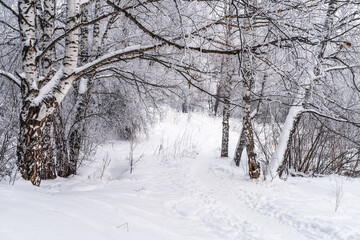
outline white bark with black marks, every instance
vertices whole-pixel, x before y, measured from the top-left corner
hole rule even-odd
[[[230,100],[232,88],[232,83],[234,72],[234,62],[232,56],[224,56],[221,67],[221,73],[223,89],[223,110],[222,133],[221,157],[228,157],[229,140],[230,116]],[[230,20],[228,19],[225,23],[224,34],[226,45],[231,45],[232,29]],[[232,6],[229,4],[224,4],[224,15],[226,16],[232,12]]]
[[[37,53],[36,38],[36,27],[35,29],[36,16],[35,12],[36,2],[34,1],[19,0],[18,5],[20,15],[19,22],[22,40],[23,50],[23,68],[25,75],[21,85],[23,104],[20,120],[20,126],[19,141],[17,150],[18,160],[18,165],[23,178],[30,180],[35,185],[39,186],[41,181],[41,177],[47,174],[42,174],[42,170],[46,165],[43,160],[48,157],[50,149],[49,139],[45,137],[44,129],[49,116],[57,107],[71,87],[74,77],[70,77],[73,73],[76,67],[78,52],[78,35],[77,31],[73,31],[66,37],[65,56],[63,63],[64,67],[57,72],[48,83],[43,86],[39,86],[39,67],[36,58]],[[73,0],[68,0],[67,9],[67,19],[66,28],[70,29],[78,24],[79,1]],[[49,1],[45,8],[50,11],[54,9],[54,2]],[[40,32],[49,34],[53,27],[45,28]],[[53,169],[53,165],[48,167]],[[44,66],[46,68],[51,66]]]
[[[223,113],[222,130],[222,142],[221,153],[221,157],[228,157],[228,153],[229,137],[229,132],[230,124],[229,126],[230,110],[230,102],[228,98],[227,97],[224,101]]]

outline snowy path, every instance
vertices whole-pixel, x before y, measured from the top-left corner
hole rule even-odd
[[[213,166],[208,172],[204,172],[204,166],[200,167],[194,166],[190,169],[186,169],[183,173],[182,179],[186,179],[185,185],[189,194],[179,200],[173,202],[171,206],[177,214],[195,219],[200,218],[204,226],[216,233],[220,239],[287,239],[290,235],[292,239],[360,239],[360,234],[352,236],[347,235],[349,229],[354,229],[354,225],[346,229],[335,228],[332,222],[328,222],[319,219],[306,217],[291,209],[285,208],[268,198],[267,194],[275,194],[271,191],[267,193],[262,187],[254,186],[256,183],[247,184],[240,181],[235,181],[228,180],[228,175],[232,173],[226,169],[219,168],[217,164]],[[184,214],[184,209],[188,209],[192,206],[191,210]]]
[[[318,179],[290,178],[287,182],[251,181],[246,177],[244,167],[236,168],[229,158],[218,158],[221,120],[194,114],[190,118],[185,115],[172,113],[164,122],[154,128],[149,138],[139,143],[135,150],[135,159],[143,155],[133,174],[129,174],[126,159],[129,149],[129,144],[125,142],[115,142],[103,145],[99,150],[92,165],[80,169],[80,175],[70,179],[60,179],[44,182],[40,188],[33,188],[28,182],[20,181],[13,186],[0,182],[0,240],[45,239],[130,240],[273,240],[301,239],[326,240],[360,240],[360,180],[340,178],[334,176]],[[334,187],[336,181],[342,181],[344,194],[338,211],[334,212]],[[105,158],[112,159],[102,178],[101,169]],[[231,151],[233,151],[237,133],[231,132]]]
[[[212,159],[212,164],[209,169],[209,160],[212,157],[199,157],[200,160],[195,162],[191,159],[178,165],[175,171],[170,174],[178,178],[172,177],[173,185],[179,187],[183,186],[183,190],[187,195],[168,204],[167,207],[180,217],[185,217],[189,219],[199,219],[202,223],[203,227],[218,235],[218,239],[288,239],[291,235],[291,239],[360,239],[359,232],[354,235],[348,234],[355,226],[341,227],[336,227],[333,222],[314,218],[310,218],[300,214],[296,209],[287,208],[278,204],[268,196],[276,194],[276,190],[271,186],[266,186],[266,183],[235,178],[234,173],[235,169],[227,164],[219,164],[220,159]],[[279,193],[276,197],[280,198],[281,189],[278,189]]]

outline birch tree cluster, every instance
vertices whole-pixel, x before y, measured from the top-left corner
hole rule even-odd
[[[38,186],[42,180],[66,177],[76,173],[84,158],[97,143],[111,138],[132,140],[140,133],[146,131],[156,115],[164,105],[186,112],[201,111],[222,118],[221,157],[229,157],[230,117],[242,124],[233,162],[238,166],[246,160],[250,178],[270,179],[290,176],[315,176],[334,173],[356,177],[360,176],[360,83],[359,74],[360,4],[354,0],[204,0],[200,1],[178,0],[38,0],[0,0],[0,146],[0,179],[15,178],[16,174]]]

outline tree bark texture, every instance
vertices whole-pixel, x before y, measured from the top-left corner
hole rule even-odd
[[[50,42],[53,36],[54,29],[55,15],[55,0],[44,0],[43,2],[39,1],[36,2],[36,24],[38,48],[43,51]],[[40,176],[43,180],[56,178],[55,165],[55,161],[53,152],[52,141],[53,138],[52,123],[54,116],[50,115],[47,119],[44,128],[40,143],[42,147],[44,156],[43,163],[42,171],[40,172]],[[54,74],[52,70],[54,54],[54,48],[51,48],[44,56],[40,61],[39,72],[40,73],[39,88],[48,82],[52,78]]]
[[[31,179],[33,183],[40,183],[39,175],[37,173],[38,168],[37,163],[40,158],[39,144],[40,142],[39,135],[41,132],[42,123],[33,119],[39,109],[35,107],[31,107],[31,99],[37,96],[38,92],[38,70],[36,64],[36,56],[37,52],[35,44],[36,44],[35,16],[35,1],[18,0],[19,15],[22,16],[19,20],[19,27],[21,32],[22,48],[22,65],[25,75],[25,79],[22,79],[21,87],[22,99],[22,108],[20,118],[20,127],[17,150],[18,160],[17,164],[23,178],[27,180]]]
[[[28,114],[25,119],[21,118],[20,121],[20,125],[19,142],[17,151],[18,157],[18,166],[20,170],[21,174],[24,179],[29,180],[35,185],[39,186],[42,179],[54,178],[54,166],[52,162],[46,162],[46,159],[50,157],[51,151],[49,148],[51,148],[50,139],[51,138],[45,137],[44,131],[47,119],[48,118],[44,118],[38,121],[38,117],[40,108],[38,107],[30,107],[29,109],[25,109]]]
[[[225,98],[224,103],[223,113],[222,130],[222,140],[221,157],[228,157],[228,153],[229,137],[229,129],[230,107],[230,102],[228,98]]]
[[[247,134],[246,131],[246,127],[244,126],[245,118],[243,121],[243,124],[240,136],[237,144],[235,153],[234,157],[234,161],[236,165],[236,166],[240,166],[241,156],[243,151],[246,147],[246,138]]]
[[[64,66],[59,73],[57,77],[61,78],[61,82],[55,92],[51,96],[47,97],[39,96],[39,90],[46,80],[46,76],[39,76],[40,68],[36,58],[37,57],[36,18],[36,1],[32,0],[18,0],[19,16],[19,24],[23,49],[22,54],[22,63],[25,76],[22,80],[21,86],[22,100],[22,108],[20,116],[20,128],[18,141],[17,153],[18,159],[17,164],[23,178],[31,181],[34,185],[39,186],[42,178],[52,178],[54,173],[54,166],[53,162],[45,162],[45,159],[51,158],[51,142],[49,137],[44,133],[51,130],[44,130],[49,117],[63,99],[70,88],[74,79],[71,75],[75,69],[78,55],[78,35],[77,31],[70,32],[65,40],[65,55],[63,63]],[[66,29],[70,29],[77,25],[78,19],[79,2],[74,0],[68,0],[67,5],[67,18]],[[50,9],[54,9],[53,5]],[[43,33],[47,32],[44,29]]]
[[[260,174],[260,165],[258,161],[256,160],[256,156],[254,142],[253,130],[251,122],[251,104],[250,106],[251,100],[251,81],[253,81],[249,78],[253,77],[249,73],[248,75],[244,85],[245,89],[245,94],[244,98],[245,102],[245,117],[244,128],[246,128],[246,147],[248,158],[249,173],[250,179],[255,179],[259,178]]]

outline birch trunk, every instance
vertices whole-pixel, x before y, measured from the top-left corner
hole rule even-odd
[[[95,76],[88,75],[81,79],[77,92],[75,119],[73,124],[70,130],[69,137],[69,166],[70,170],[69,174],[76,174],[76,171],[79,160],[81,146],[84,140],[86,121],[86,114],[91,97],[91,93],[94,83]],[[89,55],[97,56],[99,52],[100,46],[100,28],[99,23],[95,23],[93,30],[93,40],[92,47],[90,50],[89,35],[89,30],[86,28],[82,28],[81,41],[80,47],[81,53],[80,63],[83,64],[87,63],[90,60]],[[100,15],[101,4],[100,0],[95,1],[95,18],[99,17]],[[82,21],[87,21],[88,11],[87,9],[82,9]]]
[[[66,163],[68,163],[68,154],[65,137],[65,130],[64,132],[65,127],[63,124],[61,115],[60,114],[59,107],[54,113],[54,119],[53,123],[54,129],[54,134],[56,149],[56,167],[57,173],[59,177],[66,177],[70,175],[69,173],[70,171],[70,166]]]
[[[237,143],[235,152],[234,157],[234,161],[236,165],[236,166],[240,166],[240,163],[243,150],[246,148],[247,138],[246,140],[247,132],[246,133],[247,128],[245,126],[245,117],[244,117],[240,136]],[[260,107],[261,102],[259,102],[257,108],[254,110],[253,111],[250,116],[250,120],[254,119],[258,112]],[[261,97],[263,94],[266,78],[266,76],[264,76],[264,80],[262,84]]]
[[[222,140],[221,153],[221,157],[228,157],[229,133],[230,124],[229,126],[230,112],[230,103],[231,89],[232,79],[234,72],[232,57],[230,56],[224,56],[221,68],[222,78],[224,79],[223,83],[224,97],[223,115],[222,128]],[[227,45],[230,45],[231,41],[231,34],[232,36],[231,27],[228,19],[225,26],[225,40]],[[224,15],[226,16],[231,13],[232,9],[230,4],[225,4],[224,9]],[[220,88],[217,93],[219,95]]]
[[[66,47],[65,51],[65,55],[63,63],[64,67],[64,77],[62,80],[64,84],[62,84],[63,90],[69,90],[71,86],[74,79],[69,77],[77,66],[79,48],[78,46],[79,34],[77,29],[68,34],[65,40]],[[67,13],[66,30],[70,30],[79,24],[79,20],[80,6],[78,0],[67,0]],[[60,98],[63,95],[58,95],[59,100],[64,98]]]
[[[40,50],[44,50],[46,46],[50,43],[53,36],[54,29],[55,15],[55,0],[45,0],[42,2],[37,0],[36,6],[37,14],[36,19],[37,19],[36,23],[37,37]],[[44,130],[41,138],[40,145],[43,150],[42,153],[44,155],[43,160],[43,166],[40,175],[42,180],[48,179],[52,179],[56,178],[55,165],[52,143],[52,123],[55,116],[50,115],[45,123]],[[54,76],[52,69],[53,62],[54,56],[54,48],[50,48],[44,56],[40,61],[39,71],[40,75],[39,87],[47,83]]]
[[[268,170],[272,178],[275,178],[281,171],[281,174],[284,170],[282,166],[285,166],[286,153],[290,151],[291,139],[294,133],[299,122],[304,109],[302,106],[292,106],[290,109],[283,126],[281,132],[276,148],[271,158],[268,168]]]
[[[55,12],[56,4],[55,0],[45,0],[43,2],[38,0],[36,4],[37,12],[37,26],[36,26],[38,33],[38,39],[39,49],[44,50],[48,44],[52,41],[53,36],[55,27]],[[48,81],[53,75],[51,72],[53,65],[53,61],[55,53],[55,48],[51,48],[45,53],[44,57],[40,61],[40,75],[45,77],[43,81]],[[41,85],[45,84],[43,82]]]
[[[229,129],[230,107],[230,102],[228,97],[227,96],[224,100],[223,116],[222,127],[222,140],[221,157],[228,157],[228,153],[229,137]]]
[[[31,105],[31,99],[37,96],[38,92],[38,70],[36,66],[36,56],[37,52],[35,44],[36,44],[35,16],[35,1],[18,0],[19,15],[22,16],[19,20],[19,26],[21,34],[22,46],[22,65],[25,75],[25,79],[22,79],[21,86],[22,100],[22,108],[20,116],[20,127],[17,150],[18,161],[17,164],[23,178],[30,181],[36,171],[36,159],[38,158],[39,152],[38,144],[36,144],[36,140],[38,140],[39,129],[40,121],[30,121],[36,110]]]
[[[214,116],[217,116],[218,108],[220,100],[219,102],[219,100],[221,96],[220,97],[221,93],[221,86],[219,83],[217,87],[215,102],[214,107]]]
[[[245,121],[245,117],[243,120],[243,124],[240,136],[237,144],[235,153],[234,157],[234,161],[236,165],[236,166],[240,166],[240,164],[242,153],[246,146],[246,138],[247,134],[246,131],[246,127],[244,125]]]
[[[253,130],[251,122],[251,95],[252,77],[249,71],[248,69],[248,73],[246,78],[244,86],[245,88],[245,94],[244,98],[245,102],[245,111],[244,126],[242,127],[246,128],[245,133],[246,131],[246,147],[248,158],[249,173],[250,179],[255,179],[259,178],[260,174],[260,165],[258,161],[256,160],[256,156],[254,142]],[[249,61],[251,60],[246,59],[245,61]]]
[[[65,55],[63,63],[64,67],[52,78],[61,79],[57,91],[50,96],[45,97],[39,94],[41,86],[39,79],[39,70],[36,58],[37,55],[35,22],[36,18],[35,10],[36,2],[27,0],[19,0],[18,5],[20,16],[19,21],[23,50],[23,68],[26,78],[22,80],[21,89],[23,102],[20,120],[20,124],[19,141],[17,151],[19,169],[23,178],[31,181],[34,185],[39,186],[41,181],[41,177],[47,174],[41,174],[46,165],[44,159],[48,150],[48,144],[43,143],[48,142],[44,137],[44,132],[45,124],[49,116],[58,106],[63,99],[70,88],[74,79],[71,75],[76,67],[78,51],[78,34],[76,30],[67,35],[65,42]],[[78,1],[68,0],[67,5],[67,18],[66,29],[73,28],[77,24],[79,4]]]

